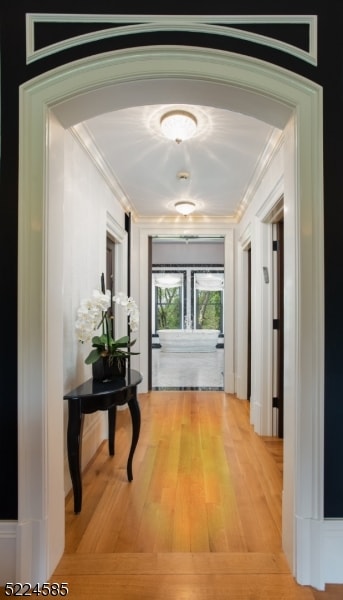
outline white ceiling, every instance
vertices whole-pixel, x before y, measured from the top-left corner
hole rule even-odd
[[[173,204],[185,196],[197,204],[196,210],[188,219],[195,221],[206,218],[238,221],[249,201],[287,121],[290,113],[289,107],[272,99],[247,90],[206,82],[172,79],[106,86],[67,100],[55,107],[54,112],[66,129],[71,127],[105,174],[124,208],[130,211],[134,220],[175,220],[177,214]],[[159,125],[161,116],[166,112],[179,107],[194,113],[199,123],[197,134],[191,139],[178,144],[163,137]],[[180,171],[189,173],[188,181],[177,179]]]
[[[196,203],[196,209],[192,216],[231,217],[237,220],[241,210],[241,204],[247,202],[247,193],[260,173],[281,131],[255,118],[227,110],[202,106],[174,105],[159,105],[137,106],[119,110],[93,117],[83,123],[82,136],[91,139],[126,198],[125,203],[136,219],[175,216],[175,202],[186,198]],[[194,137],[179,144],[164,137],[161,133],[159,125],[161,116],[166,112],[177,107],[188,110],[196,116],[199,129]],[[188,173],[189,179],[180,179],[178,173]]]

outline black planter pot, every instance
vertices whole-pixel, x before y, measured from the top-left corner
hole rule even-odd
[[[124,378],[126,374],[126,359],[119,358],[115,357],[102,357],[92,364],[92,368],[93,380],[97,382],[101,382],[110,381],[114,379],[120,378]]]

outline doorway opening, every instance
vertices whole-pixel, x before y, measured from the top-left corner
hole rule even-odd
[[[174,88],[178,73],[183,81],[201,70],[201,79],[224,88],[244,87],[276,102],[286,99],[291,112],[285,134],[287,157],[285,165],[285,186],[289,208],[285,231],[287,286],[287,310],[289,318],[287,333],[287,404],[287,419],[289,423],[297,422],[297,430],[289,430],[285,451],[287,455],[283,510],[283,546],[289,562],[300,581],[309,582],[309,571],[304,572],[296,557],[304,556],[305,549],[311,548],[312,523],[318,526],[318,516],[312,507],[321,505],[322,487],[320,483],[322,442],[320,417],[322,413],[323,334],[322,201],[322,159],[320,142],[322,127],[320,89],[312,82],[299,81],[296,75],[254,61],[252,70],[251,58],[233,56],[204,49],[169,48],[164,52],[143,49],[114,53],[113,57],[95,57],[89,69],[83,69],[83,81],[75,77],[75,65],[64,67],[64,72],[51,73],[37,82],[28,82],[22,89],[20,138],[21,142],[19,228],[19,341],[25,339],[36,350],[28,356],[23,343],[19,343],[19,415],[20,463],[27,466],[19,473],[22,492],[19,507],[18,540],[19,557],[32,556],[31,573],[18,569],[18,580],[46,580],[61,553],[61,536],[54,535],[63,529],[64,515],[61,509],[61,494],[56,494],[56,480],[63,469],[61,455],[49,449],[51,444],[62,444],[62,427],[56,430],[56,424],[61,423],[61,368],[57,361],[63,352],[61,329],[62,302],[56,302],[56,288],[61,289],[60,265],[55,263],[60,232],[48,208],[56,209],[60,206],[57,196],[50,202],[45,179],[47,108],[65,98],[79,97],[81,93],[106,87],[108,93],[109,81],[130,87],[131,80],[159,78],[164,90],[166,80],[170,73]],[[140,274],[136,276],[141,305],[147,302],[146,278],[147,274],[147,247],[143,224],[139,232],[142,253],[139,262]],[[36,152],[29,152],[22,139],[36,139]],[[141,340],[148,347],[149,328],[143,322]],[[294,357],[301,354],[304,369],[293,369]],[[147,373],[147,357],[142,353],[140,367]],[[309,486],[298,486],[305,472]],[[311,452],[314,439],[318,440],[318,452]],[[304,231],[311,231],[311,247]],[[93,67],[98,60],[102,62],[102,69]],[[32,222],[43,226],[32,231]],[[301,519],[306,514],[306,527],[302,527]],[[33,274],[39,285],[32,286]],[[295,506],[303,508],[302,512],[295,512]],[[308,560],[312,564],[316,557],[311,555]],[[48,318],[54,308],[54,319]],[[53,327],[46,329],[46,323],[52,323]],[[299,389],[302,394],[299,409]],[[42,442],[37,452],[37,440]],[[295,521],[298,527],[294,538]],[[38,230],[45,234],[37,237]]]
[[[251,246],[247,250],[247,280],[248,278],[247,287],[247,398],[250,403],[251,391]]]
[[[106,290],[110,290],[110,296],[112,300],[115,293],[115,286],[114,288],[115,280],[115,243],[113,239],[107,234],[106,243],[106,278],[105,282],[106,286]],[[111,325],[111,334],[114,339],[115,337],[114,324],[115,322],[113,318],[110,321]],[[109,309],[109,316],[113,317],[114,313],[113,305],[113,301],[111,300],[111,305]]]
[[[149,267],[149,276],[151,292],[151,348],[150,353],[151,389],[156,390],[167,389],[224,390],[224,324],[225,314],[224,291],[224,238],[220,236],[207,236],[195,235],[156,236],[151,238],[151,263]]]
[[[273,302],[273,434],[283,439],[284,431],[284,224],[283,216],[280,220],[273,224],[273,265],[274,279]]]

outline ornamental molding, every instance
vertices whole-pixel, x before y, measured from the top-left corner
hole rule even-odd
[[[272,48],[296,57],[301,60],[316,66],[317,62],[317,15],[174,15],[103,15],[27,13],[26,18],[26,64],[30,63],[79,45],[111,38],[138,34],[168,31],[176,31],[198,33],[235,38]],[[85,24],[99,24],[99,29],[79,35],[70,37],[54,43],[38,48],[37,39],[37,25],[60,24]],[[279,24],[292,26],[297,25],[305,25],[308,29],[308,48],[305,50],[295,45],[276,38],[252,32],[243,27],[251,25],[281,25]]]

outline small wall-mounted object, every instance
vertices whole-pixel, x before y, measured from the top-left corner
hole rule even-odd
[[[265,283],[269,283],[269,276],[268,267],[264,266],[263,269],[263,274]]]

